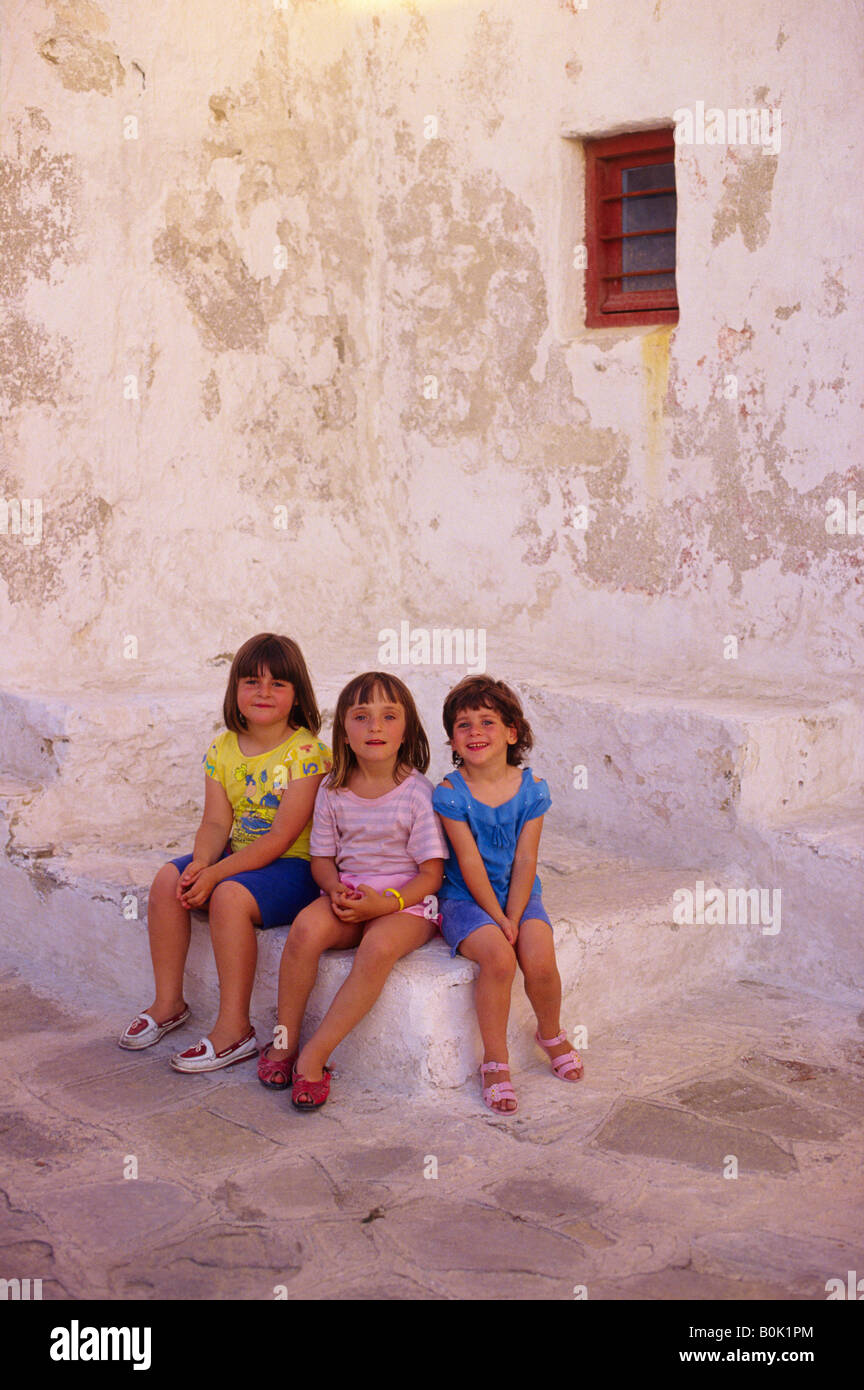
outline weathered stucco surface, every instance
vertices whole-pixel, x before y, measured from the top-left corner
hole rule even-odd
[[[165,11],[90,1],[32,6],[5,18],[2,133],[3,497],[43,499],[42,539],[0,534],[5,663],[17,679],[128,676],[123,639],[135,637],[139,675],[194,668],[263,627],[294,633],[317,663],[348,652],[357,668],[377,664],[378,631],[402,621],[486,629],[489,668],[504,673],[511,652],[592,674],[632,673],[710,688],[727,681],[846,679],[862,669],[862,536],[826,533],[828,499],[864,489],[861,467],[861,190],[853,157],[864,118],[854,101],[862,34],[852,7],[788,0],[780,18],[771,6],[632,2],[623,29],[619,8],[570,0],[356,3],[188,3]],[[586,330],[573,254],[583,210],[580,138],[672,121],[675,108],[781,107],[781,150],[703,144],[677,147],[679,324],[671,329]],[[726,635],[739,638],[737,663],[722,658]]]

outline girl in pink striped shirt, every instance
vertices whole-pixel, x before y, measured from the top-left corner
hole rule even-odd
[[[441,885],[448,847],[432,803],[432,783],[424,776],[429,764],[429,746],[411,694],[398,677],[370,671],[352,680],[340,694],[334,719],[332,772],[323,782],[316,799],[310,843],[312,873],[322,895],[296,917],[287,937],[281,961],[275,1044],[260,1053],[258,1075],[263,1085],[280,1090],[292,1084],[292,1103],[299,1110],[314,1110],[326,1101],[330,1086],[329,1055],[374,1005],[395,962],[431,939],[437,929],[437,906],[433,900]],[[323,950],[356,947],[355,963],[317,1030],[299,1051],[301,1025]]]

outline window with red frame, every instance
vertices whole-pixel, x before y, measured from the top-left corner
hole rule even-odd
[[[679,321],[675,276],[675,233],[677,208],[673,131],[671,127],[585,142],[586,170],[586,327],[670,323]]]

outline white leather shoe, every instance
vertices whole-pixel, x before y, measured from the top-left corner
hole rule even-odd
[[[143,1012],[135,1017],[120,1036],[118,1043],[119,1047],[131,1050],[138,1050],[148,1047],[157,1042],[168,1032],[182,1025],[190,1017],[190,1011],[187,1007],[183,1012],[160,1024],[155,1021],[149,1013]]]
[[[171,1059],[171,1067],[182,1072],[202,1072],[216,1070],[256,1056],[258,1052],[256,1035],[253,1029],[241,1040],[219,1053],[215,1052],[210,1037],[201,1038],[196,1045],[174,1055]]]

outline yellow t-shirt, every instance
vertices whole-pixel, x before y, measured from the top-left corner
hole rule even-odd
[[[235,732],[226,730],[216,738],[203,758],[206,775],[218,780],[226,790],[234,814],[230,843],[232,852],[236,852],[270,830],[284,790],[290,781],[329,772],[332,766],[331,750],[306,729],[301,727],[293,732],[286,741],[263,755],[248,756],[241,752]],[[310,858],[309,844],[312,816],[297,839],[281,857]]]

